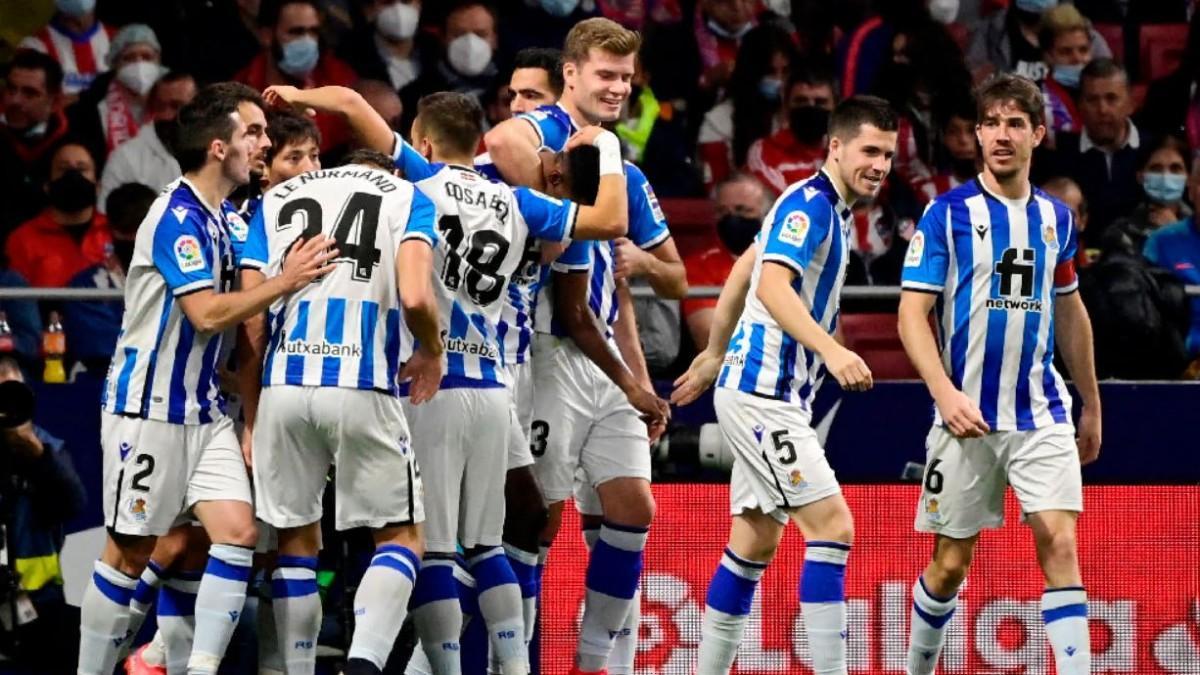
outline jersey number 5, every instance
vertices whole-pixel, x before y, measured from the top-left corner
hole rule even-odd
[[[382,197],[374,194],[355,192],[344,203],[334,228],[332,236],[339,251],[339,256],[334,262],[350,261],[354,263],[353,279],[366,282],[371,280],[374,269],[381,257],[381,252],[376,246],[376,240]],[[301,218],[302,232],[300,237],[306,240],[324,232],[323,211],[320,202],[310,198],[300,198],[285,204],[280,210],[277,221],[281,224],[294,223],[297,217]]]

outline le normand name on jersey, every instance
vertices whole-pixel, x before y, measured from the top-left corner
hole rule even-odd
[[[352,165],[350,166],[316,170],[300,174],[297,179],[280,184],[271,195],[274,198],[283,199],[301,187],[310,183],[324,179],[347,178],[356,178],[361,179],[374,186],[382,193],[389,193],[397,189],[398,185],[393,176],[373,168]]]

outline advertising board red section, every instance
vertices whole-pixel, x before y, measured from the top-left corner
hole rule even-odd
[[[1106,486],[1085,488],[1086,512],[1080,520],[1080,554],[1089,598],[1095,673],[1200,674],[1200,487]],[[728,487],[723,485],[670,484],[654,487],[659,510],[648,544],[643,582],[643,609],[637,670],[638,674],[690,674],[694,669],[707,584],[725,543],[728,529]],[[928,561],[933,539],[911,529],[919,487],[855,485],[844,488],[856,521],[856,540],[847,573],[849,666],[852,673],[904,673],[911,585]],[[950,626],[940,672],[1049,674],[1055,671],[1041,624],[1039,602],[1043,584],[1029,528],[1020,524],[1019,507],[1010,494],[1006,504],[1006,527],[984,533],[957,612]],[[809,673],[807,648],[796,590],[803,558],[803,539],[790,527],[776,558],[761,582],[734,673]],[[555,675],[569,671],[582,601],[586,554],[574,509],[568,507],[561,536],[552,548],[544,582],[541,637],[542,673]]]

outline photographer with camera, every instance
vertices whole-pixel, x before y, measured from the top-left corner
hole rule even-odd
[[[7,565],[0,569],[0,653],[20,668],[14,672],[70,672],[74,666],[73,641],[61,639],[75,631],[79,618],[70,616],[65,599],[59,557],[64,541],[63,523],[82,509],[87,495],[62,442],[31,422],[35,402],[17,361],[9,356],[0,356],[0,523],[4,532],[0,542],[6,550]]]

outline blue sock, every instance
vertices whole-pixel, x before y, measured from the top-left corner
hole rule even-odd
[[[478,553],[469,559],[470,571],[475,580],[479,610],[487,626],[492,653],[504,673],[513,672],[527,672],[528,668],[524,637],[525,633],[523,608],[520,588],[516,577],[502,548],[497,546]]]
[[[242,612],[247,587],[252,571],[253,548],[226,544],[212,544],[209,550],[209,559],[199,586],[196,603],[196,626],[192,652],[188,664],[189,675],[207,675],[216,673]]]
[[[524,640],[527,644],[532,638],[536,617],[537,597],[539,593],[540,580],[538,569],[538,554],[528,552],[506,544],[505,551],[521,592],[524,629]]]
[[[643,564],[643,553],[648,535],[648,528],[614,524],[606,521],[600,528],[600,535],[592,551],[586,573],[585,609],[581,624],[577,654],[577,664],[584,672],[601,670],[606,667],[614,639],[623,629],[638,587]]]
[[[463,622],[463,613],[459,603],[458,584],[454,573],[455,561],[439,554],[428,554],[423,561],[410,601],[409,606],[420,642],[434,672],[440,675],[456,675],[461,672],[460,639]]]
[[[814,675],[841,674],[846,672],[846,611],[844,587],[845,571],[851,546],[845,543],[830,541],[811,541],[806,543],[805,558],[799,590],[802,612],[809,641]]]
[[[286,672],[311,673],[315,668],[317,638],[322,617],[322,611],[316,575],[317,561],[316,557],[279,555],[271,582],[272,608],[275,621],[278,650],[286,666]]]
[[[158,596],[157,621],[163,644],[164,664],[169,672],[180,672],[185,670],[190,654],[194,636],[195,624],[195,605],[202,574],[198,571],[182,571],[174,574],[163,583]]]
[[[768,563],[743,559],[726,548],[708,587],[705,612],[703,617],[697,674],[728,673],[732,666],[742,638],[758,583]]]

